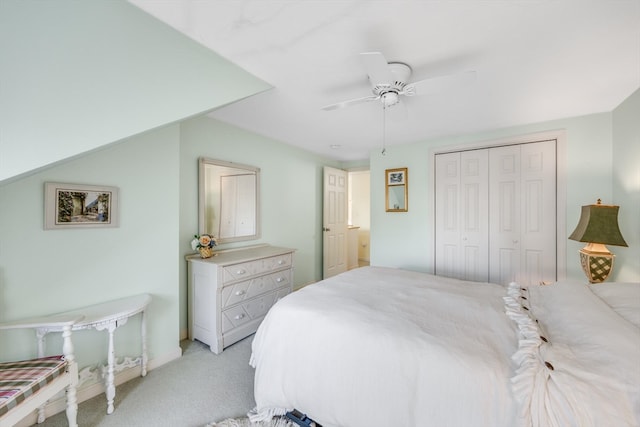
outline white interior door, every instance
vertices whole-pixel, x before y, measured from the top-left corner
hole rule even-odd
[[[436,242],[435,255],[435,274],[448,277],[461,278],[461,272],[459,268],[460,236],[459,218],[460,166],[460,153],[449,153],[435,156],[435,178],[436,182],[435,203]]]
[[[490,199],[491,218],[490,223],[491,242],[489,250],[491,263],[490,270],[490,281],[494,283],[505,284],[516,280],[516,276],[520,270],[520,220],[521,200],[520,177],[520,145],[492,148],[490,155],[490,180],[492,189]]]
[[[236,221],[236,204],[237,182],[234,176],[220,176],[220,200],[219,204],[220,208],[219,238],[235,237]]]
[[[488,178],[488,150],[473,150],[460,153],[461,159],[461,211],[460,215],[461,229],[461,251],[460,258],[462,262],[463,280],[478,281],[487,281],[489,269],[488,248],[489,241],[488,224],[489,211],[488,206],[489,189]]]
[[[220,216],[219,237],[224,238],[244,236],[255,234],[256,230],[255,226],[256,222],[256,194],[255,175],[230,175],[220,177]]]
[[[554,282],[557,276],[556,265],[556,144],[554,140],[534,143],[495,148],[490,150],[490,184],[492,189],[490,200],[490,282],[505,284],[514,281],[523,284],[536,284],[542,281]]]
[[[323,205],[323,278],[327,278],[343,272],[347,270],[347,232],[348,228],[347,219],[348,210],[347,201],[347,172],[343,170],[327,167],[324,168]]]
[[[521,190],[522,194],[521,207],[521,237],[523,248],[520,255],[521,271],[517,281],[527,284],[537,284],[541,281],[552,283],[557,279],[556,216],[557,207],[556,202],[556,141],[545,141],[534,144],[526,144],[521,146]]]
[[[487,150],[472,150],[470,151],[450,153],[436,156],[436,251],[435,266],[436,274],[470,281],[488,281],[488,157]]]

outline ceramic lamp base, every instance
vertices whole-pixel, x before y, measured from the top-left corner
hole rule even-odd
[[[579,251],[581,266],[590,283],[600,283],[605,281],[608,277],[613,269],[615,255],[610,252],[594,252],[589,250],[585,247]]]

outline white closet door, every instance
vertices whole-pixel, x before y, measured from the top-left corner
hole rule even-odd
[[[251,235],[256,233],[256,184],[256,178],[254,174],[236,175],[236,198],[237,202],[236,211],[236,224],[235,237]]]
[[[490,189],[489,208],[490,214],[489,227],[490,239],[489,248],[490,266],[489,281],[504,284],[514,281],[524,284],[538,283],[542,280],[556,280],[556,213],[555,196],[556,178],[555,141],[544,142],[492,148],[489,155],[489,175]]]
[[[436,246],[435,253],[435,274],[448,277],[461,278],[462,274],[459,264],[460,240],[459,211],[460,163],[460,153],[450,153],[435,155],[435,178],[436,182],[435,201]]]
[[[220,176],[220,216],[219,237],[222,238],[235,237],[236,221],[236,204],[237,182],[234,176]]]
[[[438,155],[436,157],[436,266],[436,274],[472,281],[488,281],[488,151],[484,149]]]
[[[488,150],[479,150],[461,152],[461,198],[460,202],[461,210],[460,216],[461,226],[461,254],[460,258],[462,262],[463,279],[473,281],[488,281],[488,253],[487,249],[489,240],[488,229]]]
[[[541,281],[554,282],[557,277],[557,267],[556,238],[557,234],[556,215],[556,141],[546,141],[538,143],[521,145],[521,178],[522,198],[521,239],[522,243],[521,258],[521,269],[517,279],[522,283],[529,284],[537,284]]]
[[[489,208],[491,212],[490,219],[490,231],[491,237],[489,249],[490,255],[490,282],[503,284],[516,280],[516,275],[520,268],[520,211],[521,207],[520,200],[520,146],[515,145],[491,149],[489,162],[491,190]]]
[[[256,230],[255,228],[256,220],[255,216],[256,208],[256,179],[254,174],[248,175],[233,175],[220,177],[220,218],[219,237],[224,238],[229,238],[245,236],[255,234]]]

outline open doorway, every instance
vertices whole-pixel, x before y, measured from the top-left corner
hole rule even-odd
[[[370,259],[370,170],[349,170],[348,175],[348,251],[348,269],[365,266],[369,265]]]

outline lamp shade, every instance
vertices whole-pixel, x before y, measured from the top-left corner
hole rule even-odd
[[[582,242],[597,243],[607,245],[624,246],[628,246],[620,232],[618,224],[618,216],[619,206],[601,204],[599,199],[598,204],[582,206],[581,216],[578,224],[569,239]]]

